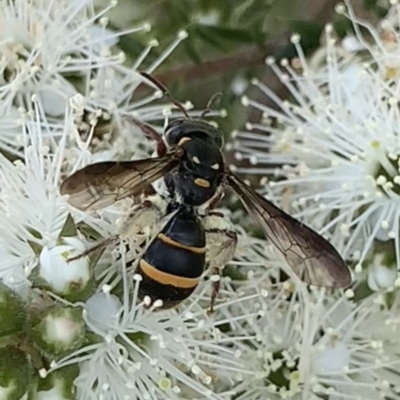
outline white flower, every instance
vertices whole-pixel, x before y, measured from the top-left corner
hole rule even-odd
[[[392,290],[395,284],[396,280],[398,276],[398,272],[396,266],[385,260],[383,254],[375,254],[368,268],[368,275],[367,280],[369,288],[374,291],[385,290]]]
[[[169,397],[176,400],[184,395],[222,400],[224,391],[229,391],[229,376],[239,363],[232,350],[219,343],[221,336],[217,327],[221,319],[210,320],[206,313],[210,297],[204,293],[204,287],[210,288],[210,284],[200,287],[180,311],[155,312],[144,308],[144,304],[137,302],[137,282],[130,276],[121,278],[121,272],[127,268],[123,260],[115,261],[109,252],[93,267],[85,257],[69,263],[66,259],[83,251],[88,245],[77,235],[64,235],[63,230],[82,222],[106,239],[117,232],[123,212],[128,210],[129,204],[112,206],[96,215],[90,215],[69,207],[59,192],[60,178],[78,166],[90,162],[91,157],[84,143],[70,133],[74,126],[71,109],[67,110],[62,124],[50,124],[44,114],[40,112],[40,101],[36,99],[37,112],[22,116],[21,132],[24,142],[24,161],[11,162],[5,157],[0,158],[0,215],[3,220],[1,242],[3,256],[0,266],[0,278],[20,292],[19,284],[23,283],[23,293],[34,294],[35,301],[31,313],[38,307],[44,314],[54,298],[68,306],[81,306],[85,308],[84,319],[87,334],[83,343],[79,329],[64,318],[46,321],[52,340],[56,336],[57,350],[49,349],[42,340],[39,346],[52,364],[54,372],[40,369],[40,374],[53,379],[52,388],[39,391],[44,398],[58,392],[57,382],[61,379],[73,387],[68,378],[67,367],[80,367],[75,381],[79,400],[112,393],[119,399],[129,396],[140,399]],[[75,287],[77,282],[90,288],[78,296],[67,289]],[[228,294],[222,291],[221,303],[216,306],[217,311],[222,313]],[[44,301],[32,286],[49,290]],[[58,361],[53,361],[62,351],[73,353]],[[135,261],[139,250],[133,245],[131,249]],[[72,341],[75,346],[65,349],[63,345]],[[59,141],[54,140],[53,132],[58,132]],[[97,293],[83,303],[93,292]]]
[[[103,35],[91,36],[90,31],[96,19],[100,19],[108,9],[94,14],[92,1],[59,1],[55,3],[49,3],[45,1],[26,2],[18,0],[17,2],[3,1],[0,15],[1,27],[0,34],[1,42],[0,51],[2,58],[3,81],[0,92],[4,107],[11,107],[13,103],[19,106],[24,106],[26,100],[30,98],[33,93],[37,93],[40,97],[50,91],[53,98],[57,95],[65,100],[67,95],[73,94],[73,88],[64,77],[67,73],[80,75],[88,70],[118,64],[118,56],[113,56],[105,52],[106,42]],[[56,114],[63,114],[65,103]]]
[[[400,9],[400,5],[397,0],[390,1],[391,6],[387,14],[379,23],[376,28],[367,22],[362,20],[356,16],[350,2],[346,1],[347,6],[341,5],[337,5],[337,12],[346,16],[352,22],[355,35],[353,40],[359,44],[354,43],[354,47],[359,47],[355,50],[367,50],[373,57],[372,63],[384,79],[390,81],[394,81],[398,79],[400,70],[399,43],[399,30],[400,26],[399,21]],[[368,33],[368,35],[363,34],[362,29]]]
[[[44,115],[38,110],[37,114],[31,117],[21,114],[23,123],[20,128],[24,144],[24,163],[20,160],[12,162],[4,156],[0,155],[0,215],[3,222],[0,228],[0,251],[4,256],[0,262],[0,279],[4,279],[9,286],[14,287],[22,283],[29,284],[27,279],[39,264],[39,257],[42,252],[43,248],[53,249],[59,242],[59,237],[68,217],[71,212],[77,224],[82,220],[82,213],[67,207],[66,199],[61,197],[59,190],[61,175],[69,172],[70,163],[65,163],[66,158],[72,163],[76,163],[76,157],[80,160],[88,159],[87,151],[71,146],[66,150],[66,143],[73,124],[70,112],[66,112],[64,121],[59,124],[55,123],[50,124]],[[102,235],[107,236],[111,222],[106,219],[99,225],[98,218],[87,217],[85,223],[91,225],[92,220],[96,230]],[[57,286],[61,285],[62,275],[56,276],[61,271],[56,271],[51,278],[49,274],[54,266],[46,262],[46,249],[42,255],[47,273],[43,277],[58,281]],[[60,142],[55,142],[52,138],[57,134],[60,138]],[[72,279],[73,272],[69,269],[68,277]],[[53,257],[47,257],[48,262]],[[84,269],[78,275],[84,274]],[[41,103],[36,103],[39,108]],[[75,243],[64,243],[71,245]]]
[[[352,397],[374,399],[384,395],[389,396],[400,383],[400,379],[394,373],[400,365],[400,355],[394,350],[399,344],[398,330],[400,321],[397,315],[399,303],[398,292],[392,305],[386,305],[385,298],[378,295],[371,296],[367,299],[354,301],[346,296],[328,293],[323,290],[309,290],[302,282],[294,285],[268,283],[260,270],[252,279],[254,284],[245,283],[243,288],[247,293],[258,292],[258,297],[238,304],[245,310],[247,315],[242,318],[234,318],[236,305],[232,304],[229,309],[232,313],[232,326],[235,326],[235,335],[241,335],[246,341],[234,341],[233,345],[243,364],[241,370],[233,376],[237,383],[234,390],[239,400],[274,399],[318,400],[322,395],[337,400]],[[264,291],[265,283],[269,285],[268,295]]]
[[[112,33],[107,28],[106,10],[97,12],[91,0],[50,2],[40,0],[29,2],[5,2],[0,14],[0,49],[3,80],[0,84],[1,114],[8,114],[0,123],[1,132],[0,147],[9,150],[16,162],[0,154],[0,254],[0,279],[19,294],[17,306],[8,310],[17,312],[6,333],[19,331],[10,354],[21,344],[21,362],[13,370],[13,379],[21,379],[19,399],[28,391],[39,399],[57,398],[139,400],[196,398],[226,400],[232,396],[233,375],[242,370],[240,356],[232,344],[249,339],[222,332],[224,326],[249,316],[241,307],[242,301],[257,297],[258,293],[248,296],[235,288],[229,277],[222,278],[223,286],[213,316],[206,314],[210,299],[211,281],[203,281],[189,299],[173,310],[158,310],[159,301],[149,309],[148,298],[140,302],[137,297],[140,278],[134,274],[135,264],[150,230],[144,225],[137,243],[133,237],[128,254],[110,245],[98,261],[98,252],[70,261],[90,247],[89,241],[101,241],[119,233],[132,206],[130,198],[92,214],[80,211],[67,204],[67,196],[60,196],[59,187],[62,180],[74,171],[94,161],[129,159],[147,156],[155,146],[129,120],[130,115],[144,121],[161,121],[178,116],[171,106],[152,105],[161,95],[158,90],[137,102],[133,95],[143,79],[137,72],[152,48],[158,44],[154,39],[131,67],[124,64],[125,59],[115,46],[121,33]],[[172,43],[145,71],[152,73],[187,35],[183,30]],[[257,265],[264,263],[264,254],[258,254],[255,246],[238,257],[237,263]],[[148,23],[122,33],[149,29]],[[233,306],[244,315],[232,315],[227,307]],[[271,276],[276,277],[277,268],[271,268]],[[35,377],[33,385],[29,379],[31,371]],[[2,373],[8,367],[2,364]],[[190,115],[199,116],[195,110]]]
[[[67,260],[72,257],[77,256],[86,250],[84,244],[76,238],[67,238],[63,240],[67,243],[64,245],[59,245],[49,250],[47,246],[44,247],[40,255],[39,276],[45,280],[54,292],[66,295],[70,290],[77,289],[77,286],[83,288],[90,282],[92,275],[90,266],[88,256],[69,262]]]
[[[77,279],[87,282],[89,271],[84,258],[67,265],[63,253],[75,247],[81,252],[87,245],[72,243],[70,238],[61,243],[61,248],[59,236],[70,213],[75,223],[83,221],[98,233],[100,238],[107,238],[117,233],[119,228],[119,222],[132,204],[128,201],[102,211],[102,217],[88,215],[67,205],[66,198],[60,197],[59,186],[62,178],[94,160],[103,161],[109,157],[111,153],[116,158],[120,151],[110,147],[110,152],[100,152],[92,157],[86,145],[76,133],[74,122],[74,108],[79,101],[79,95],[71,98],[71,104],[60,123],[50,121],[43,112],[40,100],[34,96],[32,100],[36,110],[28,113],[23,110],[19,111],[19,134],[23,151],[24,162],[17,160],[13,162],[0,154],[0,215],[2,219],[0,230],[0,251],[4,256],[0,262],[0,279],[4,279],[6,284],[21,291],[29,285],[27,278],[31,279],[31,274],[39,265],[39,256],[41,255],[42,268],[40,274],[57,291]],[[135,141],[134,136],[130,139],[134,150],[140,142],[146,140],[143,136]],[[60,262],[55,265],[56,253]],[[66,267],[60,270],[61,264]]]
[[[0,157],[0,183],[0,214],[3,221],[0,230],[0,246],[3,256],[0,265],[0,277],[6,280],[12,287],[11,281],[20,281],[28,277],[37,264],[38,260],[32,247],[32,242],[42,247],[46,245],[54,246],[67,216],[65,201],[61,200],[58,190],[65,137],[61,145],[55,149],[53,155],[49,154],[49,142],[46,143],[45,134],[38,121],[21,125],[21,135],[27,140],[23,129],[27,129],[30,144],[25,146],[25,164],[18,160],[13,163],[3,156]],[[48,133],[63,130],[63,126],[57,126]]]
[[[304,337],[310,337],[311,332],[317,332],[316,326],[320,324],[320,334],[315,338],[313,344],[311,337],[308,343],[312,346],[312,356],[309,362],[310,370],[310,389],[317,393],[325,393],[330,394],[339,399],[350,395],[368,398],[377,398],[391,393],[390,385],[398,386],[400,380],[391,374],[391,369],[396,370],[400,362],[399,355],[392,350],[398,345],[398,321],[392,321],[391,313],[396,313],[396,306],[391,309],[385,305],[380,296],[372,296],[360,302],[353,303],[343,297],[337,300],[320,294],[311,298],[313,304],[310,308],[308,331],[304,332]],[[303,355],[310,351],[310,347],[305,346]],[[305,319],[305,327],[308,325]]]
[[[254,106],[262,111],[266,123],[247,125],[253,129],[259,129],[268,134],[238,133],[238,153],[241,158],[246,158],[254,165],[250,171],[262,174],[275,174],[288,179],[272,184],[283,203],[298,211],[297,215],[316,228],[322,233],[330,235],[342,254],[360,264],[365,262],[376,240],[386,241],[394,239],[395,257],[399,260],[400,177],[399,170],[400,163],[398,96],[398,81],[388,82],[375,67],[375,53],[370,54],[371,60],[358,59],[336,46],[332,31],[332,27],[328,26],[325,48],[325,64],[312,67],[305,59],[297,36],[291,38],[300,56],[294,63],[302,65],[298,72],[284,59],[280,69],[271,59],[267,62],[292,94],[292,100],[281,100],[264,85],[255,80],[256,85],[277,104],[278,111],[246,98],[244,104]],[[280,169],[267,164],[280,165]]]
[[[130,147],[132,153],[139,153],[138,143],[124,119],[134,113],[136,117],[142,120],[163,119],[162,107],[148,105],[155,99],[160,97],[159,91],[139,101],[134,101],[134,93],[143,80],[137,72],[153,47],[159,44],[153,39],[132,66],[125,65],[125,55],[116,47],[120,36],[135,32],[148,31],[152,27],[147,23],[119,32],[112,32],[106,28],[108,21],[107,12],[118,3],[114,2],[97,12],[92,0],[74,1],[63,0],[50,2],[40,0],[31,2],[20,0],[14,1],[3,1],[0,13],[0,70],[1,128],[0,147],[18,156],[22,156],[20,135],[15,134],[21,124],[18,112],[21,108],[31,110],[31,97],[36,95],[46,116],[62,120],[69,99],[79,93],[84,96],[82,114],[76,121],[78,131],[85,136],[96,125],[98,120],[110,120],[110,126],[102,127],[105,138],[119,141],[119,152],[126,152]],[[145,69],[149,72],[153,72],[188,34],[180,31],[175,41]],[[113,134],[116,130],[124,134],[116,139]],[[147,142],[140,133],[142,146]],[[92,145],[98,145],[96,136]]]
[[[52,370],[71,365],[79,364],[80,373],[76,381],[79,399],[92,399],[101,396],[118,399],[161,399],[165,398],[178,399],[180,393],[188,391],[207,399],[223,399],[213,389],[220,377],[212,374],[213,370],[229,368],[237,364],[233,352],[218,345],[218,340],[211,335],[215,323],[207,318],[204,310],[196,304],[196,300],[182,313],[174,311],[155,311],[161,305],[156,302],[150,310],[145,308],[146,299],[141,303],[137,300],[138,287],[140,280],[138,276],[133,276],[134,288],[129,288],[133,278],[123,273],[123,292],[122,301],[117,297],[106,290],[91,297],[84,305],[84,316],[87,326],[95,335],[91,345],[85,346],[61,360],[52,364]]]

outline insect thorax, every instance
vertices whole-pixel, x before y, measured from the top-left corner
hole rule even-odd
[[[200,206],[212,198],[220,185],[223,176],[224,164],[223,157],[221,151],[213,141],[209,139],[194,137],[184,137],[180,142],[179,146],[182,150],[183,154],[177,167],[165,175],[165,182],[169,192],[179,201],[190,206]]]
[[[165,131],[165,139],[168,146],[172,147],[179,143],[183,137],[210,139],[214,142],[217,147],[221,149],[223,145],[223,136],[220,130],[209,123],[203,120],[185,119],[178,119],[171,122],[167,127]]]

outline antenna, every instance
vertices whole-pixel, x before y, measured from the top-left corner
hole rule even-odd
[[[146,72],[140,72],[140,74],[154,84],[157,88],[161,90],[163,94],[164,95],[184,114],[187,119],[191,119],[190,118],[186,110],[181,103],[174,99],[166,87],[159,81],[148,73]]]
[[[200,119],[202,119],[211,111],[211,107],[214,102],[217,98],[222,97],[222,93],[220,92],[216,92],[218,93],[213,94],[209,100],[206,106],[206,107],[200,116]]]

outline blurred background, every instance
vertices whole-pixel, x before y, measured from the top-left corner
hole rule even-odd
[[[227,136],[232,130],[242,128],[245,122],[259,120],[256,110],[242,107],[240,100],[243,93],[256,100],[260,96],[265,103],[265,96],[261,96],[249,83],[254,76],[265,82],[281,97],[287,96],[282,85],[264,65],[267,56],[273,56],[277,59],[295,57],[295,51],[290,42],[290,35],[298,32],[301,36],[301,43],[306,54],[310,54],[320,46],[324,25],[329,22],[333,24],[338,35],[344,37],[353,31],[349,20],[335,12],[335,7],[339,2],[335,0],[226,0],[222,1],[204,0],[119,0],[118,5],[110,13],[110,27],[120,30],[147,22],[153,27],[149,33],[128,35],[121,38],[119,46],[126,54],[128,58],[134,60],[151,40],[157,39],[159,46],[154,49],[146,61],[148,65],[174,40],[179,30],[186,30],[190,35],[157,70],[155,76],[167,86],[176,98],[182,101],[190,100],[198,110],[204,108],[209,98],[216,92],[223,92],[220,103],[213,106],[227,109],[228,117],[220,120],[220,124]],[[350,0],[351,4],[357,16],[374,24],[387,13],[390,0]],[[98,0],[99,7],[106,5],[109,1]]]

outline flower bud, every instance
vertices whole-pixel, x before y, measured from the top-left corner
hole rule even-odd
[[[34,345],[44,353],[53,358],[58,358],[66,355],[77,349],[83,344],[85,337],[85,324],[82,315],[82,309],[62,306],[55,306],[48,309],[38,317],[32,328],[32,338]]]
[[[24,302],[13,290],[1,282],[0,283],[0,337],[14,334],[25,330],[27,322],[27,314]]]
[[[40,262],[39,277],[43,279],[48,285],[52,291],[71,301],[85,300],[92,293],[93,283],[92,269],[89,261],[89,257],[85,256],[69,262],[68,259],[78,255],[86,250],[82,242],[76,238],[67,237],[62,239],[66,244],[56,246],[51,249],[44,247],[40,255]]]
[[[338,340],[333,343],[327,343],[315,356],[313,360],[313,369],[315,373],[334,373],[340,371],[350,363],[350,351],[347,345],[343,342]]]
[[[76,399],[76,387],[74,384],[74,380],[79,376],[79,367],[76,365],[71,365],[49,373],[44,379],[40,379],[38,383],[37,394],[37,400],[48,400],[52,399],[63,400],[69,400]]]
[[[20,400],[28,391],[31,379],[32,369],[27,356],[24,352],[11,346],[7,346],[0,349],[0,400]]]
[[[377,254],[374,258],[371,264],[368,269],[368,276],[367,280],[369,288],[374,291],[386,290],[394,286],[397,276],[397,268],[393,265],[388,265],[384,260],[384,256],[381,254]]]

